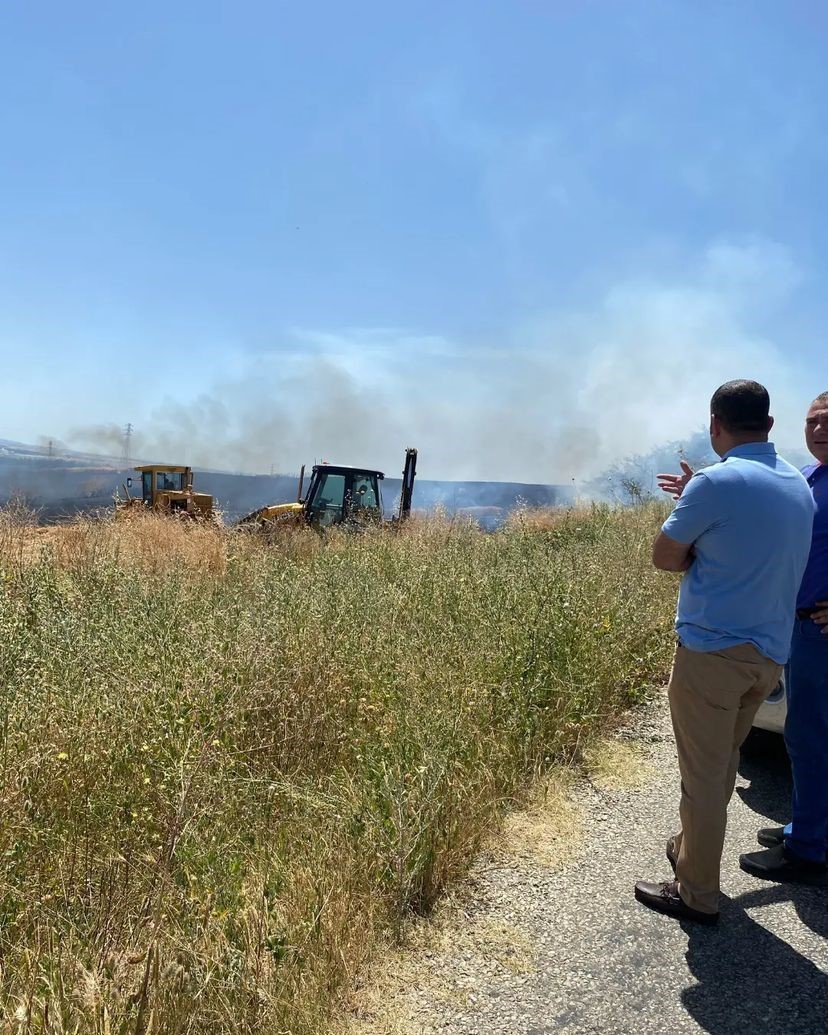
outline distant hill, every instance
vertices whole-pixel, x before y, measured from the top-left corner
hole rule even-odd
[[[43,522],[59,521],[76,514],[111,507],[113,495],[127,478],[134,475],[134,460],[127,465],[123,459],[66,450],[57,455],[46,446],[34,446],[0,438],[0,505],[18,497],[38,511]],[[506,514],[522,501],[531,506],[561,505],[572,501],[572,490],[567,486],[477,481],[456,482],[418,479],[414,484],[414,509],[431,510],[439,506],[451,514],[466,514],[488,527],[498,524]],[[296,499],[298,481],[295,475],[249,475],[194,468],[195,487],[213,495],[226,520],[231,522],[266,504]],[[400,478],[386,478],[382,486],[386,513],[391,514],[396,507],[401,487]]]

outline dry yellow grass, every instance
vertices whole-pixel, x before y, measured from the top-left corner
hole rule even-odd
[[[642,745],[632,741],[611,737],[600,739],[589,747],[584,756],[584,763],[591,780],[598,789],[607,791],[633,789],[643,786],[653,774],[653,768]]]
[[[461,1009],[468,1005],[470,988],[463,988],[463,971],[472,970],[483,960],[510,975],[532,974],[536,965],[537,950],[528,937],[513,924],[487,916],[470,916],[463,908],[462,899],[450,898],[440,909],[437,917],[412,922],[407,928],[405,946],[389,944],[371,967],[369,984],[355,989],[349,999],[347,1010],[337,1018],[330,1030],[333,1035],[419,1035],[423,1016],[430,1014],[433,1006]],[[464,961],[462,969],[456,966],[459,957]]]
[[[583,836],[582,814],[572,799],[571,789],[574,775],[571,769],[559,771],[545,781],[542,787],[536,790],[525,808],[506,815],[500,833],[493,841],[489,849],[493,855],[516,859],[547,868],[557,868],[576,855]]]
[[[136,522],[83,522],[41,533],[17,513],[0,514],[0,805],[0,1029],[51,1033],[202,1035],[283,1031],[304,1035],[323,1031],[337,997],[384,939],[397,939],[412,915],[425,915],[513,808],[560,762],[570,759],[667,673],[673,589],[649,570],[648,543],[661,518],[655,511],[616,513],[599,508],[541,531],[515,526],[492,536],[445,520],[413,522],[402,534],[252,536],[148,516]],[[544,811],[533,802],[529,819],[540,856],[556,859],[557,840],[539,829]]]
[[[369,980],[350,997],[348,1012],[336,1030],[338,1035],[420,1035],[424,1018],[433,1012],[422,1008],[424,1000],[440,1008],[466,1008],[469,1000],[458,985],[464,970],[477,959],[493,962],[511,974],[528,974],[534,970],[537,950],[526,934],[512,924],[485,913],[467,912],[465,898],[476,895],[473,882],[447,897],[433,917],[415,920],[406,927],[403,946],[388,946],[369,972]],[[525,808],[506,814],[501,827],[481,849],[482,864],[515,865],[521,868],[559,869],[579,856],[585,832],[583,810],[573,797],[580,771],[569,767],[555,772],[533,790]],[[654,773],[644,748],[637,743],[612,737],[599,737],[583,752],[582,771],[597,788],[608,792],[643,787]],[[462,956],[465,967],[458,969],[456,962]]]
[[[350,996],[347,1013],[335,1028],[337,1035],[417,1035],[422,1029],[423,1001],[462,1008],[468,1002],[462,986],[463,973],[476,967],[480,959],[512,975],[528,974],[534,971],[537,949],[525,933],[512,923],[468,907],[476,898],[474,879],[445,898],[432,917],[413,920],[405,927],[402,946],[387,945],[369,970],[367,982]],[[557,770],[533,790],[525,808],[506,814],[501,827],[483,844],[478,865],[515,866],[522,870],[534,867],[557,869],[577,856],[583,836],[583,813],[572,798],[576,776],[571,768]]]
[[[576,519],[576,515],[580,516],[583,512],[563,507],[531,507],[526,506],[517,508],[508,515],[506,523],[510,529],[518,531],[543,532],[552,531],[565,525]]]

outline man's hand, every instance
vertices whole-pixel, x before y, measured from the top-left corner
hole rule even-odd
[[[686,461],[682,460],[680,464],[683,474],[681,475],[663,474],[657,474],[657,481],[660,488],[675,499],[679,499],[684,489],[694,474],[694,471]]]
[[[828,601],[818,601],[815,606],[820,609],[814,612],[811,617],[814,622],[822,627],[821,631],[823,635],[828,635]]]

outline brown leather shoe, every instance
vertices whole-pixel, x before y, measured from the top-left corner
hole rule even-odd
[[[656,911],[673,917],[710,925],[718,923],[719,912],[710,914],[692,908],[685,904],[679,894],[677,881],[656,883],[638,882],[635,886],[635,898],[647,907]]]

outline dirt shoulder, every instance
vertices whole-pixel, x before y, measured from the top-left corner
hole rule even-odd
[[[543,1035],[560,1032],[612,1035],[706,1032],[723,1035],[761,1031],[811,1035],[828,1025],[828,903],[823,890],[772,885],[754,879],[738,870],[738,853],[754,849],[756,829],[786,819],[791,782],[784,753],[772,744],[744,759],[733,800],[723,862],[723,896],[721,925],[710,930],[652,914],[633,900],[635,879],[668,879],[663,845],[677,822],[678,778],[666,702],[659,699],[652,714],[593,757],[590,778],[554,785],[538,809],[512,817],[499,841],[479,857],[465,883],[431,920],[413,927],[408,948],[391,954],[370,986],[357,990],[347,1028],[354,1035],[489,1035]]]

